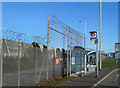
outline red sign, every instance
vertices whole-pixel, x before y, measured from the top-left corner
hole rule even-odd
[[[59,59],[56,59],[56,64],[59,64]]]
[[[91,38],[96,38],[96,33],[91,33]]]

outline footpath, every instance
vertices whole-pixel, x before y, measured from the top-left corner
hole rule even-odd
[[[115,69],[120,68],[120,67],[112,67],[114,68],[109,68],[102,70],[99,71],[99,77],[94,77],[96,76],[96,72],[93,72],[85,75],[81,77],[76,79],[77,80],[72,80],[72,81],[62,86],[64,88],[77,88],[75,87],[79,88],[82,87],[80,88],[85,87],[91,88],[95,83],[96,83],[108,74]],[[99,87],[94,87],[97,88]],[[101,88],[100,86],[99,88]],[[106,88],[105,86],[104,88]],[[103,87],[102,86],[102,88],[103,88]],[[107,88],[108,88],[108,87],[107,86]]]

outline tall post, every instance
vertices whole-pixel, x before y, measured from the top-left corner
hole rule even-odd
[[[3,45],[2,32],[2,27],[0,27],[0,88],[2,88],[2,80],[3,68]],[[1,21],[0,19],[0,25],[2,25],[2,1],[0,0],[0,17]]]
[[[19,34],[18,45],[18,88],[20,87],[20,36]]]
[[[35,75],[35,83],[37,83],[37,47],[35,47],[35,70],[36,68]]]
[[[77,34],[77,47],[78,45],[78,32]]]
[[[63,49],[65,49],[65,36],[64,34],[63,37]],[[63,28],[63,33],[65,34],[65,28]]]
[[[70,56],[70,77],[71,75],[71,70],[72,58],[72,53],[71,55],[72,51],[71,53],[72,49],[72,32],[71,35],[71,45]]]
[[[2,32],[2,27],[0,30],[0,88],[2,88],[2,80],[3,76],[2,78],[3,70],[3,45]]]
[[[84,66],[84,72],[86,75],[86,55],[85,53],[85,57]]]
[[[84,47],[86,50],[86,19],[85,21],[85,37],[84,41],[85,39],[84,43]],[[86,53],[85,55],[85,61],[84,65],[85,63],[84,70],[85,75],[86,73]]]
[[[49,44],[49,14],[48,16],[48,26],[47,39],[47,56],[48,54],[48,50]],[[47,74],[47,81],[48,79],[48,56],[47,57],[47,72],[46,70]]]
[[[47,36],[47,47],[49,47],[49,14],[48,16],[48,25]]]
[[[85,21],[85,34],[84,45],[85,50],[86,48],[86,19]]]
[[[99,59],[100,63],[100,71],[101,69],[101,34],[102,26],[101,21],[102,23],[101,19],[102,21],[101,14],[101,7],[102,5],[101,0],[100,1],[100,61]]]
[[[97,60],[96,58],[97,62],[96,60],[97,63],[97,66],[96,77],[98,77],[98,43],[96,43],[96,56]],[[98,38],[98,29],[97,31],[97,40]]]
[[[69,63],[68,65],[69,61],[68,63],[69,59],[68,61],[69,57],[69,54],[68,56],[69,52],[69,34],[68,25],[67,27],[67,77],[68,75],[68,69]]]

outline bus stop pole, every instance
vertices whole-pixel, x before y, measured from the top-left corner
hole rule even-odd
[[[97,62],[96,60],[97,64],[96,63],[97,66],[96,77],[98,77],[98,29],[97,31],[97,37],[96,50],[96,58]]]

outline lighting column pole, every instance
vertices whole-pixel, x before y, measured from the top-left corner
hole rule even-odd
[[[85,32],[84,43],[84,48],[86,48],[86,20],[84,21],[79,20],[81,21],[78,22],[85,22]]]
[[[100,68],[99,68],[101,71],[101,28],[102,30],[101,19],[102,19],[101,16],[101,7],[102,5],[101,0],[100,1],[100,59],[99,60],[100,64]]]
[[[84,47],[86,50],[86,20],[84,21],[78,21],[81,22],[85,22],[85,32],[84,43]],[[86,73],[86,55],[85,53],[85,57],[84,68],[84,73]]]

